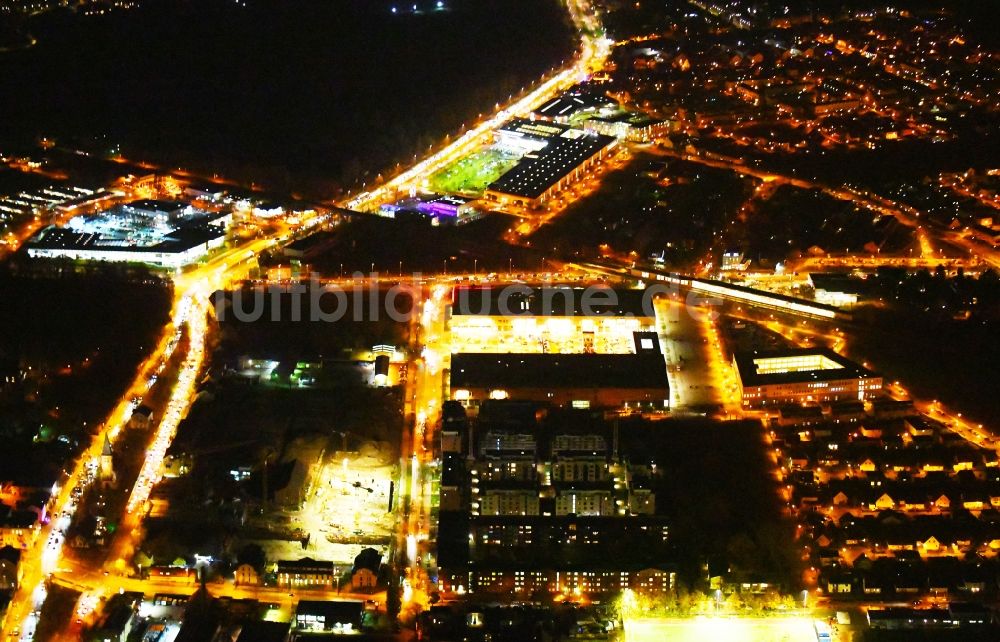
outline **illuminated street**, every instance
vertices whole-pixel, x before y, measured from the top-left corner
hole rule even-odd
[[[558,72],[509,105],[505,106],[492,116],[481,121],[450,144],[405,170],[377,189],[362,193],[349,200],[343,205],[349,209],[367,211],[375,210],[380,204],[394,200],[397,196],[421,185],[429,176],[478,149],[489,136],[490,132],[512,117],[527,114],[538,105],[553,97],[580,78],[601,67],[609,52],[611,43],[605,38],[591,34],[600,33],[599,20],[586,0],[571,0],[567,5],[571,18],[583,35],[581,56],[571,66]]]

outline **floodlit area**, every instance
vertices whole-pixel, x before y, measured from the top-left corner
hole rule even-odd
[[[362,548],[373,547],[386,555],[392,532],[392,515],[389,511],[390,486],[395,470],[394,450],[387,443],[365,442],[356,453],[336,451],[325,456],[322,464],[314,467],[315,477],[310,485],[307,497],[299,510],[282,512],[282,517],[292,529],[301,530],[310,540],[304,549],[298,541],[270,540],[262,543],[270,559],[294,559],[307,556],[349,565]]]
[[[589,353],[604,354],[628,354],[636,352],[633,333],[651,329],[651,320],[632,317],[494,317],[469,315],[452,317],[451,325],[452,352],[469,353],[534,353],[567,354]]]
[[[175,604],[173,600],[143,600],[139,605],[137,616],[148,622],[150,632],[156,636],[157,642],[171,642],[179,636],[184,612],[184,603]],[[150,639],[148,632],[146,639]]]
[[[519,157],[514,154],[502,151],[494,147],[489,147],[463,157],[429,176],[425,186],[435,192],[480,195],[488,185],[517,164]]]
[[[698,617],[689,619],[630,619],[625,622],[625,642],[660,642],[667,640],[674,642],[736,641],[743,642],[815,642],[816,638],[812,620],[802,617],[749,618]]]
[[[200,210],[182,202],[150,200],[146,199],[119,205],[95,215],[81,215],[70,220],[65,227],[49,226],[39,231],[27,244],[29,255],[36,258],[68,258],[76,260],[100,260],[116,262],[132,261],[174,268],[189,264],[203,257],[208,251],[221,247],[232,218],[230,213],[216,213]]]

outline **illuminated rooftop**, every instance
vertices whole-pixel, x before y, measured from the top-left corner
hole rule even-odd
[[[753,360],[757,373],[762,375],[767,374],[779,374],[793,372],[804,372],[822,370],[843,369],[844,365],[835,361],[824,354],[803,354],[786,356],[757,358]]]
[[[816,381],[877,377],[877,374],[827,348],[794,348],[792,349],[770,350],[737,353],[734,358],[740,380],[744,386],[753,386]]]

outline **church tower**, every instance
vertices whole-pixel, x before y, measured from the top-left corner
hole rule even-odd
[[[101,482],[106,485],[113,485],[116,480],[113,464],[113,456],[110,441],[106,432],[100,458],[98,475]]]

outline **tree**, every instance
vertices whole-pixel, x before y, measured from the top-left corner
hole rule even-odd
[[[136,565],[137,566],[143,569],[147,569],[153,565],[154,561],[153,557],[140,550],[136,554],[133,560]]]
[[[254,568],[258,573],[262,571],[266,563],[265,553],[262,547],[255,543],[249,543],[240,548],[236,556],[238,565],[248,564]]]

